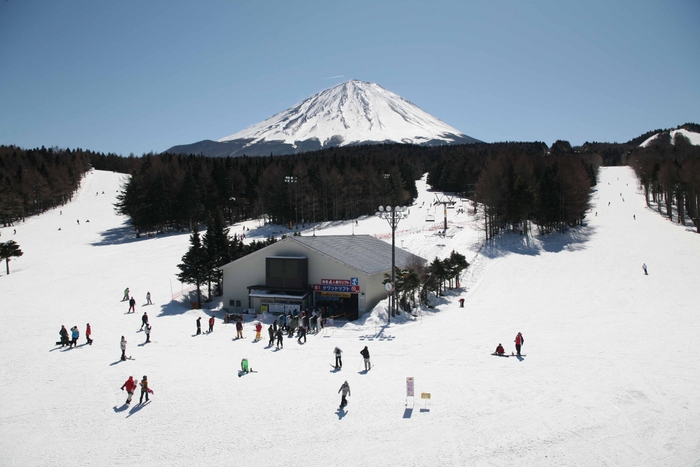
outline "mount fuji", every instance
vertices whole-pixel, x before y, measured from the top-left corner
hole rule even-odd
[[[374,83],[352,80],[321,92],[259,123],[217,141],[206,140],[191,144],[175,146],[166,151],[170,153],[201,154],[208,156],[240,156],[283,155],[299,153],[340,146],[385,143],[400,143],[431,146],[436,145],[472,143],[479,142],[424,111],[412,103]]]

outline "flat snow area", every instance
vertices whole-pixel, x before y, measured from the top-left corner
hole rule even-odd
[[[125,219],[112,210],[123,175],[98,171],[88,174],[71,204],[1,230],[0,241],[17,240],[25,255],[10,261],[10,275],[0,268],[0,356],[0,465],[7,466],[194,466],[244,465],[265,466],[700,466],[700,362],[697,339],[700,334],[700,235],[647,209],[630,168],[602,168],[586,227],[545,237],[510,234],[484,246],[481,224],[468,201],[449,210],[447,236],[435,235],[443,220],[442,206],[432,207],[435,196],[420,182],[421,195],[398,228],[396,244],[430,260],[459,251],[472,263],[460,286],[411,319],[404,315],[387,326],[384,302],[357,321],[308,336],[306,345],[287,338],[281,351],[254,340],[253,321],[246,320],[243,340],[235,340],[235,326],[222,322],[222,311],[192,310],[170,295],[182,287],[176,282],[177,265],[190,244],[188,233],[135,239]],[[316,234],[374,234],[391,242],[388,222],[371,216],[351,222],[316,225]],[[148,404],[138,405],[138,389],[129,408],[120,387],[129,376],[147,375],[154,393]],[[79,347],[68,350],[54,345],[61,325],[80,328]],[[524,358],[490,356],[500,341],[510,354],[516,333],[525,335]],[[201,316],[204,327],[210,313],[217,317],[214,333],[195,336],[195,319]],[[250,220],[247,240],[268,236],[272,228]],[[352,388],[347,409],[339,412],[339,388],[346,379]],[[136,295],[136,312],[130,315],[121,297],[126,286]],[[153,342],[147,344],[139,322],[144,311],[150,316]],[[344,352],[344,369],[333,373],[333,350],[338,345]],[[364,374],[360,351],[367,344],[375,367]],[[120,361],[119,339],[124,334],[132,360]],[[241,358],[248,358],[255,373],[238,377]],[[406,377],[415,377],[415,398],[406,397]],[[85,324],[92,325],[94,345],[85,345]],[[145,292],[151,291],[154,305],[145,306]],[[240,223],[230,233],[243,231]]]

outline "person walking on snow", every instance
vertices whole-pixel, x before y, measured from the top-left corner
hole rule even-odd
[[[77,341],[79,337],[79,332],[77,326],[75,326],[71,328],[71,336],[72,338],[70,346],[71,348],[77,346]]]
[[[150,291],[148,291],[146,295],[146,299],[147,301],[146,305],[152,305],[151,296]]]
[[[145,376],[144,374],[143,378],[140,383],[139,382],[141,388],[141,392],[139,404],[143,403],[144,394],[147,402],[149,401],[149,393],[152,393],[148,386],[148,382],[146,374]]]
[[[272,347],[272,346],[274,342],[275,333],[272,325],[270,325],[268,329],[269,337],[269,343],[268,347]]]
[[[342,350],[338,348],[340,347],[335,347],[334,351],[335,357],[335,369],[341,369],[342,367]]]
[[[645,275],[648,275],[647,268],[646,264],[644,262],[642,267]]]
[[[135,311],[135,306],[136,302],[134,298],[132,296],[131,299],[129,301],[129,308],[128,313],[136,312]]]
[[[130,404],[133,396],[133,394],[136,388],[136,383],[133,378],[133,376],[129,376],[128,380],[122,385],[121,390],[125,390],[125,387],[128,394],[125,404],[128,405]]]
[[[129,293],[130,291],[128,287],[124,290],[124,295],[122,301],[128,301],[129,299]]]
[[[151,326],[148,324],[146,324],[145,332],[146,336],[146,340],[145,343],[149,343],[151,342],[150,340]]]
[[[283,333],[282,328],[278,328],[276,335],[277,339],[277,346],[276,344],[277,349],[283,348]]]
[[[121,339],[120,343],[120,347],[122,352],[121,356],[121,360],[124,361],[126,360],[126,355],[125,351],[126,351],[127,342],[124,336],[122,336]]]
[[[370,354],[367,346],[365,346],[363,350],[361,350],[360,354],[362,355],[364,359],[364,363],[365,371],[367,371],[371,368],[370,359]]]
[[[208,321],[209,327],[209,328],[208,332],[211,333],[213,332],[215,321],[214,316],[211,316]]]
[[[301,344],[302,343],[301,341],[302,337],[304,339],[304,343],[306,343],[306,330],[305,326],[300,326],[299,331],[298,339],[298,343]]]
[[[143,330],[144,326],[148,326],[149,323],[149,319],[146,311],[143,315],[142,318],[142,324],[140,329]]]
[[[200,335],[201,333],[201,317],[198,317],[196,321],[196,335]]]
[[[339,393],[341,393],[341,402],[340,407],[341,409],[345,407],[347,405],[347,401],[346,397],[351,395],[349,384],[346,380],[341,386],[338,392]]]
[[[521,348],[524,343],[524,338],[520,332],[516,335],[515,341],[516,351],[518,356],[520,356]]]
[[[258,322],[256,325],[255,329],[256,331],[256,335],[255,339],[256,341],[260,341],[261,340],[261,336],[262,326],[261,322]]]
[[[243,328],[242,323],[239,319],[239,321],[236,321],[236,326],[237,334],[236,338],[238,339],[243,338],[242,332]]]
[[[91,345],[93,341],[91,338],[91,328],[89,323],[87,323],[86,328],[86,333],[85,331],[86,336],[87,344]]]

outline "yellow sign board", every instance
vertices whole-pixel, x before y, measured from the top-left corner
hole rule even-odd
[[[421,399],[431,399],[431,393],[421,393]]]

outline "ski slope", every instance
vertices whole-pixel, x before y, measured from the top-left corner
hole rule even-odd
[[[113,206],[123,175],[98,171],[89,173],[71,204],[1,230],[0,241],[17,240],[25,255],[10,262],[10,275],[0,268],[0,356],[0,465],[191,466],[247,465],[274,466],[556,466],[700,466],[700,361],[698,357],[700,236],[689,227],[673,224],[647,208],[629,167],[602,168],[586,227],[547,237],[506,235],[497,242],[484,244],[480,221],[466,202],[448,211],[449,229],[444,237],[435,234],[442,223],[442,206],[432,207],[435,196],[419,181],[420,196],[397,230],[396,245],[429,259],[458,250],[472,263],[459,288],[438,299],[412,320],[404,315],[386,325],[385,302],[359,320],[309,336],[304,346],[285,338],[283,350],[267,347],[266,323],[262,342],[254,343],[253,321],[245,321],[244,340],[235,340],[235,327],[222,321],[222,311],[192,310],[170,296],[181,288],[176,281],[177,265],[190,244],[188,233],[137,239]],[[387,221],[370,216],[354,222],[317,224],[316,234],[374,234],[391,242]],[[148,376],[154,394],[148,404],[125,406],[126,393],[119,389],[129,376]],[[61,325],[80,327],[79,347],[68,350],[55,346]],[[490,356],[500,341],[510,354],[517,331],[525,336],[522,359]],[[247,241],[288,230],[248,221]],[[201,316],[204,329],[210,312],[218,317],[213,334],[195,336],[195,319]],[[347,411],[338,412],[340,385],[347,379],[352,390]],[[139,329],[143,312],[147,310],[153,329],[149,345]],[[367,344],[375,368],[364,374],[359,352]],[[129,315],[122,294],[128,286],[137,299],[136,313]],[[332,372],[333,348],[344,350],[342,372]],[[132,360],[120,362],[119,339],[124,334]],[[255,373],[237,377],[241,358],[248,358]],[[415,399],[406,396],[406,377],[415,377]],[[85,324],[92,325],[94,345],[84,345]],[[151,291],[154,306],[144,306],[146,291]],[[230,233],[243,231],[240,223]]]

